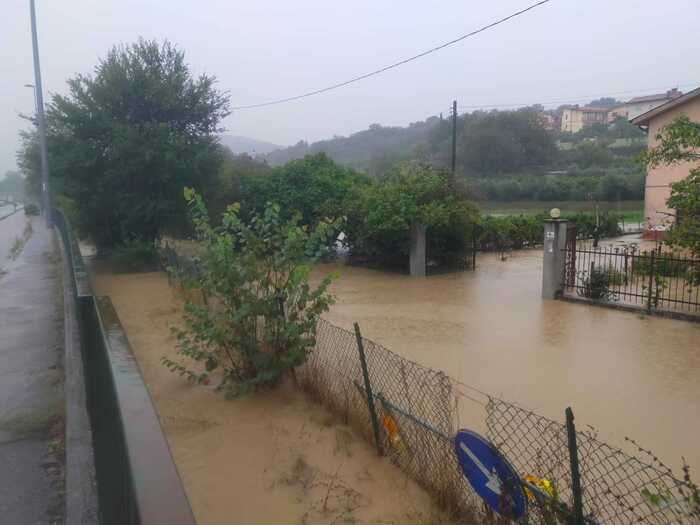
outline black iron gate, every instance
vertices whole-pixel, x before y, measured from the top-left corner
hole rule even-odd
[[[598,302],[626,306],[636,306],[649,312],[660,311],[675,312],[700,316],[700,260],[675,253],[663,252],[661,247],[643,252],[634,245],[620,247],[610,246],[594,247],[590,244],[576,243],[575,230],[570,237],[567,229],[566,259],[564,275],[564,295],[572,295]]]

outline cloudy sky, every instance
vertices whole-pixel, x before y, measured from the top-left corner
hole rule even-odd
[[[679,86],[685,90],[700,85],[700,55],[696,36],[700,7],[697,0],[552,0],[547,4],[492,30],[380,76],[328,93],[279,106],[235,112],[225,122],[229,132],[285,145],[304,139],[311,141],[361,130],[370,124],[403,125],[446,110],[455,97],[462,108],[576,101],[610,93],[622,99]],[[454,38],[529,5],[533,0],[468,1],[356,0],[349,2],[322,0],[247,0],[37,0],[40,46],[45,93],[64,93],[66,79],[78,73],[89,73],[110,46],[144,37],[171,40],[183,48],[194,71],[217,75],[221,88],[229,91],[234,105],[253,104],[317,89],[372,70]],[[0,174],[15,167],[18,130],[28,124],[17,115],[33,111],[33,93],[22,85],[33,82],[28,0],[3,0],[0,27]]]

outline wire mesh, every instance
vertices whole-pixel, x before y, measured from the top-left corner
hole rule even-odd
[[[460,425],[459,399],[466,397],[483,411],[487,437],[513,466],[522,480],[528,501],[528,513],[523,522],[544,524],[573,523],[573,499],[571,467],[566,425],[478,391],[476,395],[485,397],[485,403],[463,394],[458,387],[465,385],[439,372],[410,361],[367,339],[363,339],[374,404],[379,416],[383,452],[396,464],[433,495],[441,506],[464,523],[508,523],[490,513],[462,474],[454,452],[454,436]],[[690,486],[661,464],[656,465],[599,441],[592,432],[576,431],[583,498],[584,524],[669,523],[696,523]],[[355,426],[370,443],[374,440],[355,335],[322,319],[318,323],[315,348],[304,365],[297,370],[297,379],[302,388],[316,399],[342,416],[344,421]],[[550,490],[542,490],[542,480]]]
[[[512,521],[493,515],[463,475],[454,451],[454,436],[463,423],[459,400],[469,400],[469,422],[483,418],[487,438],[515,469],[521,479],[528,503],[528,510],[521,523],[553,525],[574,523],[572,478],[569,445],[566,425],[539,415],[404,358],[370,340],[362,338],[373,395],[372,402],[379,418],[381,448],[389,459],[427,490],[446,512],[461,523],[508,523]],[[700,496],[689,482],[677,479],[671,471],[646,451],[638,449],[648,461],[599,441],[593,432],[580,430],[576,434],[585,524],[700,524]],[[305,364],[295,370],[297,382],[309,395],[339,415],[347,423],[353,426],[369,441],[375,443],[355,334],[320,318],[317,325],[315,346]],[[201,273],[196,261],[180,255],[167,245],[162,251],[163,263],[180,282],[196,279]]]
[[[579,465],[583,490],[584,516],[589,523],[612,524],[647,523],[653,524],[696,523],[699,516],[693,516],[693,502],[690,496],[691,488],[685,481],[677,479],[670,470],[660,463],[648,462],[598,440],[592,431],[577,431]],[[550,480],[557,489],[560,498],[570,509],[573,494],[566,426],[504,401],[491,399],[486,407],[488,437],[511,462],[522,476],[530,474]]]

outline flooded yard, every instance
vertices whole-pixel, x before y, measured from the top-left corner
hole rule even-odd
[[[542,250],[525,250],[511,253],[504,262],[493,253],[478,256],[477,271],[436,276],[423,279],[334,264],[320,265],[316,270],[317,277],[333,270],[342,274],[332,287],[338,300],[325,318],[347,329],[359,321],[363,335],[414,361],[445,372],[458,380],[552,418],[562,420],[565,407],[572,406],[581,429],[590,424],[598,430],[600,439],[622,446],[625,436],[633,437],[678,471],[682,456],[700,469],[700,416],[700,324],[559,301],[542,301],[540,295],[542,264]]]
[[[299,523],[309,525],[356,523],[395,525],[437,525],[450,523],[427,494],[386,458],[380,458],[372,446],[334,415],[290,385],[230,401],[213,392],[213,386],[193,385],[161,364],[162,356],[175,357],[176,341],[169,329],[181,320],[182,302],[163,273],[113,274],[92,269],[91,281],[95,294],[110,295],[126,332],[154,403],[198,524],[206,525]]]

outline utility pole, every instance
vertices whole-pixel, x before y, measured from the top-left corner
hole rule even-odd
[[[455,181],[456,161],[456,150],[457,128],[457,102],[458,101],[454,100],[452,110],[452,148],[451,171],[451,182],[453,186]]]
[[[30,13],[32,37],[34,69],[35,77],[35,101],[37,108],[37,121],[41,161],[42,189],[42,199],[47,227],[52,227],[51,212],[51,203],[49,183],[49,174],[47,144],[46,129],[46,124],[44,110],[42,84],[39,55],[36,23],[35,4],[34,0],[30,0]]]

